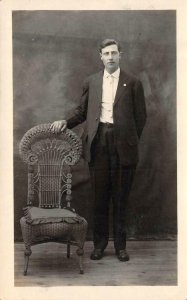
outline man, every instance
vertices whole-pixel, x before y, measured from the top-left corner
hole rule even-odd
[[[67,126],[70,129],[86,120],[85,140],[84,147],[85,157],[89,164],[92,182],[95,198],[94,225],[94,248],[90,258],[94,260],[98,260],[102,258],[109,239],[109,206],[111,198],[113,205],[113,225],[114,245],[117,257],[121,261],[125,261],[129,260],[129,256],[126,250],[126,241],[125,218],[126,205],[130,190],[138,159],[138,142],[145,124],[146,118],[146,111],[144,99],[144,94],[141,82],[133,77],[127,74],[119,68],[119,64],[121,56],[120,45],[115,40],[107,39],[101,43],[100,50],[100,57],[104,65],[104,70],[87,78],[84,83],[80,104],[75,110],[72,117],[67,120],[56,121],[50,126],[54,132],[59,132],[65,130]]]

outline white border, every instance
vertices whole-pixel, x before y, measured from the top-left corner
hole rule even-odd
[[[171,1],[152,0],[148,1],[142,0],[138,2],[137,0],[126,1],[120,0],[92,0],[94,1],[80,0],[61,1],[53,0],[26,0],[1,0],[0,3],[0,97],[0,139],[1,143],[0,148],[0,265],[0,300],[12,300],[32,299],[41,300],[72,299],[91,299],[98,300],[106,298],[108,299],[165,300],[183,300],[187,299],[187,231],[186,186],[185,181],[187,177],[187,171],[185,157],[187,153],[187,140],[186,131],[187,119],[186,115],[187,87],[186,81],[187,73],[187,4],[186,0]],[[13,161],[12,156],[13,151],[12,147],[13,143],[13,126],[12,122],[13,118],[12,101],[12,30],[11,19],[13,10],[80,10],[173,10],[177,10],[177,88],[178,152],[178,227],[179,231],[178,260],[178,286],[147,287],[143,286],[107,287],[52,287],[48,288],[44,287],[14,287],[13,226]]]

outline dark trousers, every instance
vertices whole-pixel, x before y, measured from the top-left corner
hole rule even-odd
[[[105,249],[108,243],[109,235],[109,216],[110,200],[112,200],[113,208],[113,226],[114,246],[116,250],[126,249],[126,206],[135,171],[135,165],[125,166],[121,165],[120,160],[115,145],[113,126],[112,124],[106,124],[100,123],[100,124],[91,149],[92,155],[91,163],[89,164],[91,177],[95,200],[94,207],[94,247],[96,248]]]

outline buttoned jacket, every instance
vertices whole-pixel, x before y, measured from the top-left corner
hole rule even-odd
[[[113,120],[115,141],[121,164],[126,165],[137,164],[138,160],[138,143],[146,121],[146,110],[143,87],[140,81],[134,77],[126,73],[122,70],[120,70],[119,80],[113,107]],[[82,94],[79,105],[74,111],[71,117],[67,121],[67,127],[70,129],[86,120],[86,124],[84,136],[84,157],[89,163],[91,159],[91,148],[99,126],[101,110],[102,94],[103,71],[99,72],[90,76],[84,81]]]

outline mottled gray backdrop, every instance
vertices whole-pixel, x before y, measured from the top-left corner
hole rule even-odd
[[[82,81],[88,75],[99,70],[102,66],[98,51],[98,43],[107,36],[121,41],[123,52],[121,63],[122,68],[140,78],[144,86],[148,116],[147,123],[140,144],[140,159],[128,207],[128,231],[129,237],[137,238],[154,236],[161,237],[176,234],[177,230],[176,152],[176,16],[175,11],[14,11],[13,16],[13,81],[14,103],[14,180],[15,236],[16,241],[21,239],[19,220],[22,215],[22,209],[25,205],[27,194],[27,168],[19,158],[18,147],[20,140],[25,132],[35,125],[65,118],[71,109],[78,104],[81,91]],[[88,239],[92,238],[91,230],[93,225],[93,203],[87,164],[82,160],[74,169],[74,198],[73,205],[89,222]],[[76,130],[79,134],[82,130],[80,125]]]

